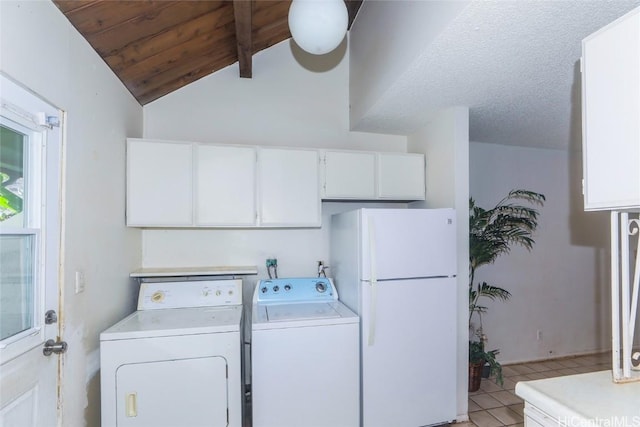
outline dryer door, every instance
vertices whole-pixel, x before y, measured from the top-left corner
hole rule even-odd
[[[203,425],[221,427],[228,425],[227,376],[227,363],[222,356],[127,364],[120,366],[116,374],[116,385],[117,427],[152,427],[199,426]]]

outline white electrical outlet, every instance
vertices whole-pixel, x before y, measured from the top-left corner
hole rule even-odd
[[[85,278],[84,273],[80,271],[76,271],[75,274],[75,293],[78,294],[85,291]]]

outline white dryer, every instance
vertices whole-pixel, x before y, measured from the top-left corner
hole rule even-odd
[[[100,336],[102,427],[144,426],[149,427],[202,426],[241,427],[243,412],[242,345],[242,280],[234,279],[195,281],[142,283],[139,295],[138,310],[104,332]]]
[[[259,281],[254,292],[252,316],[252,332],[251,348],[253,427],[358,427],[360,418],[359,401],[360,380],[359,349],[359,317],[339,301],[337,292],[331,280],[326,278],[291,278]]]

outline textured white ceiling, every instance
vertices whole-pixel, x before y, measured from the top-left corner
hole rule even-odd
[[[408,135],[428,123],[430,111],[461,105],[470,107],[470,139],[474,141],[525,146],[566,149],[580,146],[580,82],[579,59],[581,55],[581,40],[640,4],[640,0],[496,0],[476,0],[464,9],[434,41],[423,48],[421,53],[408,69],[401,74],[352,128],[356,130]]]

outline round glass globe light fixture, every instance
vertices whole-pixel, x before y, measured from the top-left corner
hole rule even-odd
[[[348,13],[344,0],[293,0],[290,7],[288,17],[289,28],[295,42],[306,52],[317,55],[325,54],[335,49],[343,41],[348,25]]]

